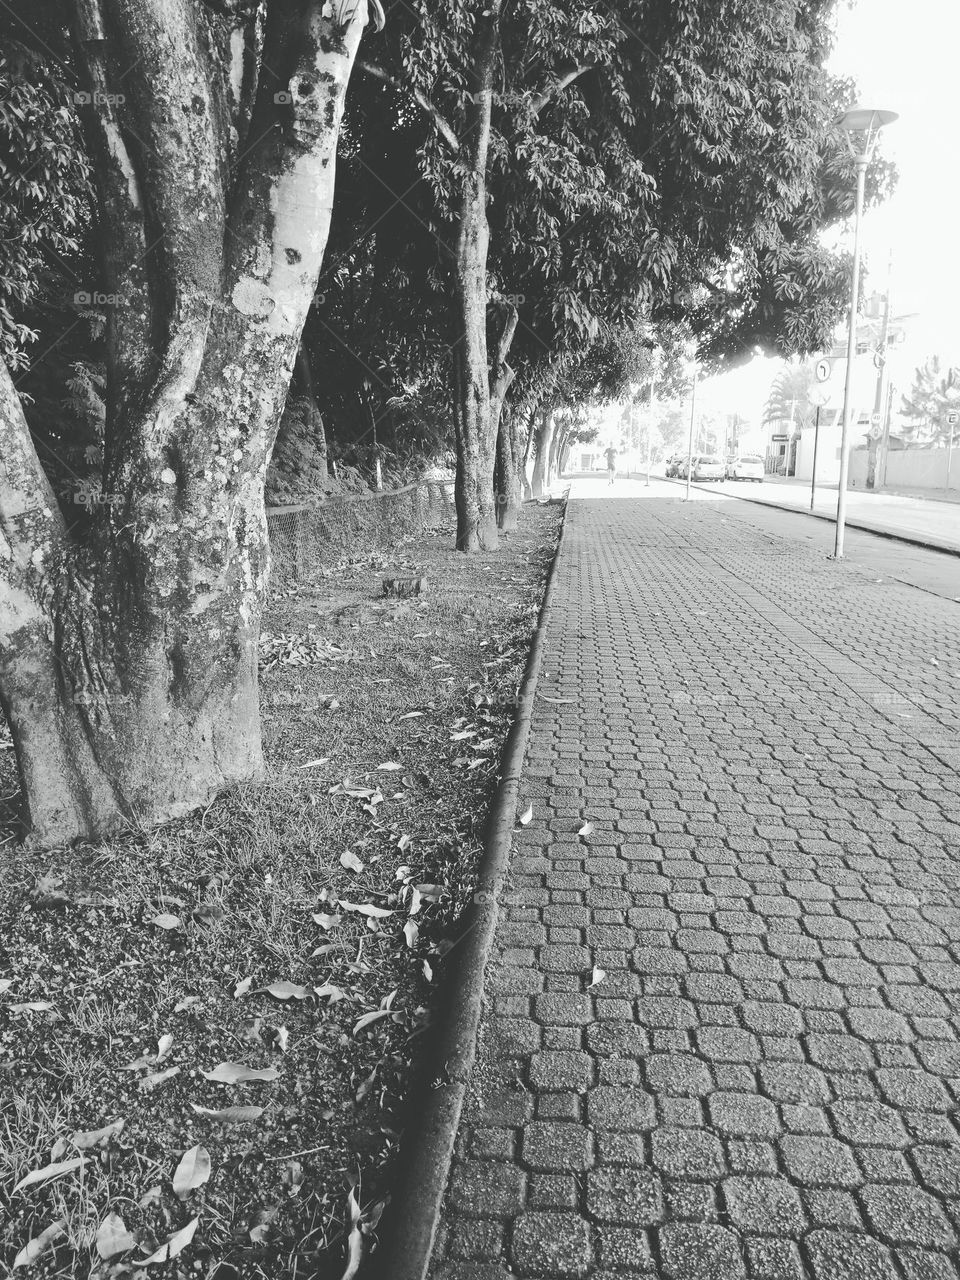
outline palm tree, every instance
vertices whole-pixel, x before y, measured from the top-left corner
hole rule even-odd
[[[809,393],[815,379],[814,370],[808,363],[785,366],[774,378],[764,410],[763,423],[767,425],[790,423],[802,427],[810,424],[813,418],[813,407],[809,401]]]

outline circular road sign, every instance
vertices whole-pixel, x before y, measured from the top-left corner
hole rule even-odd
[[[832,370],[832,362],[827,359],[821,359],[816,363],[815,370],[815,375],[818,382],[825,382],[830,379]]]
[[[830,388],[823,384],[818,384],[811,387],[808,393],[808,401],[815,407],[822,408],[829,404],[832,397],[832,392]]]

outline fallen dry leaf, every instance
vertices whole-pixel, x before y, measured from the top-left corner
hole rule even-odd
[[[37,1237],[30,1240],[17,1254],[13,1263],[13,1269],[17,1269],[23,1266],[31,1265],[64,1231],[65,1225],[63,1221],[57,1221],[46,1228]]]
[[[78,1156],[69,1159],[53,1163],[32,1171],[19,1181],[13,1188],[14,1193],[29,1186],[43,1183],[75,1171],[85,1163],[84,1157]]]
[[[121,1132],[125,1124],[125,1120],[121,1118],[99,1129],[88,1131],[78,1131],[73,1134],[70,1141],[79,1151],[84,1151],[100,1145]]]
[[[186,1151],[173,1174],[172,1184],[175,1195],[184,1200],[190,1192],[203,1184],[209,1179],[211,1172],[211,1162],[209,1153],[203,1146],[197,1145]]]
[[[101,1223],[97,1231],[95,1239],[97,1250],[101,1258],[105,1260],[134,1247],[138,1243],[136,1237],[128,1231],[122,1218],[115,1213],[110,1213]]]
[[[199,1221],[199,1217],[194,1217],[185,1227],[171,1235],[163,1245],[147,1258],[138,1260],[140,1265],[148,1265],[164,1263],[176,1257],[187,1247],[194,1237]]]
[[[208,1080],[219,1083],[230,1084],[273,1081],[279,1077],[279,1071],[274,1066],[263,1069],[254,1069],[238,1063],[230,1062],[224,1062],[219,1064],[209,1072],[205,1071],[199,1072]]]
[[[287,981],[279,981],[265,987],[257,989],[256,994],[268,993],[280,1000],[284,1001],[292,999],[301,1000],[308,998],[311,993],[309,988]]]
[[[228,1124],[248,1123],[259,1119],[264,1113],[264,1108],[255,1106],[240,1106],[230,1107],[218,1110],[208,1108],[191,1102],[190,1106],[195,1113],[216,1121]]]

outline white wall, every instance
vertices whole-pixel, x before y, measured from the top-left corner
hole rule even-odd
[[[910,449],[888,452],[885,481],[886,487],[898,487],[947,489],[947,467],[948,449]],[[953,448],[953,454],[949,489],[960,490],[960,442]]]

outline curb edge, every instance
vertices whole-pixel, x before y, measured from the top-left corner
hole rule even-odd
[[[419,1122],[401,1155],[396,1180],[398,1188],[389,1206],[383,1240],[369,1262],[368,1280],[425,1280],[430,1267],[463,1106],[472,1075],[483,1000],[486,970],[499,921],[499,899],[510,864],[519,791],[542,660],[543,639],[567,528],[569,501],[565,501],[555,553],[549,570],[519,697],[519,708],[504,745],[501,779],[490,811],[475,893],[462,921],[466,937],[455,968],[445,985],[443,1022],[409,1103],[417,1108]],[[445,1087],[430,1088],[429,1076],[448,1078]]]

